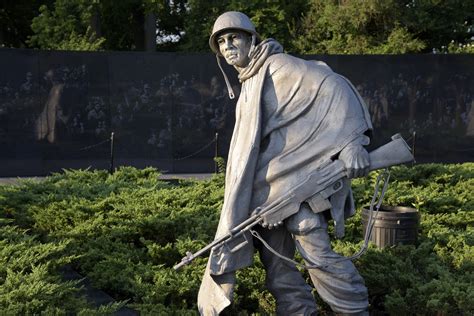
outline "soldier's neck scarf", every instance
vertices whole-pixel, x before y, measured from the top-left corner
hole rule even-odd
[[[275,40],[270,38],[263,41],[255,47],[255,50],[251,53],[249,65],[245,68],[241,72],[238,77],[241,83],[256,74],[268,57],[274,54],[281,53],[283,52],[283,46]]]

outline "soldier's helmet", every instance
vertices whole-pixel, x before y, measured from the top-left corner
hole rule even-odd
[[[260,35],[256,31],[255,27],[248,16],[240,12],[234,11],[230,11],[224,13],[217,18],[214,24],[213,28],[212,33],[209,39],[209,44],[212,51],[220,56],[219,47],[217,43],[217,36],[221,33],[226,30],[234,29],[243,31],[247,32],[251,35],[255,36],[257,40],[260,40]]]

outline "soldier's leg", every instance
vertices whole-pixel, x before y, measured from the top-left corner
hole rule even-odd
[[[315,301],[311,292],[312,288],[305,281],[298,269],[293,265],[277,257],[262,245],[256,241],[256,246],[259,251],[262,262],[266,270],[266,285],[271,294],[275,297],[276,301],[278,315],[314,315],[318,312]],[[292,258],[295,253],[295,245],[291,235],[288,232],[285,227],[270,230],[259,227],[257,229],[259,233],[268,244],[278,252],[283,255]]]
[[[323,300],[328,303],[335,312],[345,314],[364,315],[368,315],[368,293],[363,280],[352,262],[348,260],[336,263],[331,263],[344,257],[332,251],[329,236],[327,232],[327,222],[322,213],[314,214],[306,204],[303,204],[299,212],[292,217],[287,222],[288,230],[293,234],[296,246],[298,250],[308,265],[315,264],[323,265],[328,264],[327,268],[315,269],[310,269],[309,272],[313,283],[318,293]]]

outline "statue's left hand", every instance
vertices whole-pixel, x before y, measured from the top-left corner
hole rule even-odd
[[[278,228],[278,227],[283,225],[283,221],[279,221],[278,223],[273,224],[269,224],[265,222],[261,223],[261,226],[265,228],[272,229]]]
[[[284,225],[284,222],[282,221],[280,221],[276,223],[271,224],[265,221],[265,217],[264,220],[261,222],[260,223],[261,226],[268,229],[272,229],[277,228],[280,226]],[[252,212],[251,216],[256,215],[259,213],[260,213],[261,209],[262,208],[258,207]]]
[[[370,162],[368,153],[362,145],[356,144],[350,144],[341,151],[339,155],[339,160],[343,161],[347,171],[348,178],[362,177],[367,175],[369,171]]]

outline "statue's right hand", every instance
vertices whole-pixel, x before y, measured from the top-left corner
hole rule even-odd
[[[367,175],[369,171],[370,163],[369,155],[365,148],[361,145],[349,145],[340,152],[339,159],[343,161],[347,171],[347,175],[349,179],[357,177],[362,177]]]

